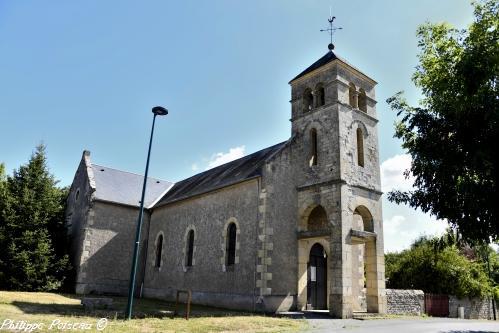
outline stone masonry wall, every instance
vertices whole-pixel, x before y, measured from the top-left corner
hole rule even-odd
[[[97,201],[94,201],[89,214],[90,216],[85,227],[85,235],[81,265],[76,287],[78,293],[94,293],[127,294],[128,287],[138,213],[138,208]],[[149,219],[149,213],[145,211],[142,229],[141,248],[137,271],[136,284],[137,290],[140,290],[140,285],[143,279],[145,249]]]
[[[390,289],[386,289],[387,303],[387,313],[389,314],[422,315],[424,312],[424,292],[421,290],[406,290]]]
[[[144,296],[174,301],[177,290],[192,289],[193,303],[238,309],[254,310],[256,296],[255,289],[257,276],[256,267],[257,249],[259,249],[258,232],[260,187],[258,178],[188,199],[155,208],[152,214],[149,234],[148,261],[146,266]],[[225,247],[224,234],[229,221],[234,221],[238,225],[236,251],[237,257],[233,267],[226,269],[223,256]],[[186,267],[187,232],[194,229],[194,242],[192,266]],[[155,266],[155,241],[160,233],[164,234],[163,247],[160,267]]]
[[[449,317],[454,318],[458,318],[458,307],[464,307],[464,319],[489,319],[493,318],[493,313],[492,304],[491,300],[486,299],[472,298],[467,298],[459,299],[455,296],[449,296]]]
[[[68,232],[69,251],[71,264],[76,269],[75,284],[79,281],[84,273],[82,269],[82,265],[85,259],[84,245],[87,223],[92,217],[90,213],[93,194],[95,190],[95,184],[93,177],[90,160],[90,152],[84,151],[82,157],[75,175],[68,195],[65,216],[65,221]],[[78,285],[76,289],[78,293]]]

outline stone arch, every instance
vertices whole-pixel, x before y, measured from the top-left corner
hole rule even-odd
[[[324,124],[320,119],[316,119],[305,125],[302,131],[302,143],[306,153],[307,154],[303,160],[304,164],[309,167],[317,164],[311,164],[312,160],[313,147],[312,142],[312,131],[315,131],[316,135],[316,163],[321,156],[325,156],[324,154],[320,154],[323,152],[321,145],[321,138],[327,136],[326,126]]]
[[[327,257],[331,256],[330,255],[330,245],[327,239],[323,238],[316,238],[318,239],[313,239],[313,241],[308,242],[306,247],[304,249],[306,253],[310,253],[310,252],[312,248],[315,244],[320,244],[323,248],[325,252]]]
[[[154,244],[155,253],[153,263],[152,261],[153,266],[160,270],[163,265],[163,257],[164,239],[164,235],[162,231],[159,231],[157,235]]]
[[[311,203],[309,202],[300,209],[301,213],[299,214],[298,229],[301,231],[306,231],[310,230],[308,226],[311,215],[314,221],[324,228],[320,230],[329,228],[329,218],[330,214],[329,213],[324,206],[322,206],[319,202]],[[314,215],[311,214],[314,213]]]
[[[325,210],[321,205],[318,205],[314,208],[313,208],[308,217],[307,224],[307,231],[321,230],[325,229],[328,227],[328,223],[327,214]]]
[[[351,125],[351,128],[355,129],[357,128],[361,128],[364,136],[364,138],[367,138],[369,136],[369,132],[367,126],[362,121],[358,120],[354,120]]]
[[[307,269],[309,257],[312,247],[316,244],[320,244],[323,248],[326,254],[327,258],[330,258],[331,254],[330,242],[328,238],[324,237],[318,238],[304,239],[298,241],[298,286],[297,305],[299,310],[305,310],[307,303]],[[327,303],[329,306],[329,298],[331,285],[331,281],[332,277],[329,273],[329,269],[328,267],[327,296]]]
[[[349,105],[353,108],[357,108],[358,106],[358,100],[356,88],[354,84],[353,83],[349,83]]]
[[[362,309],[368,312],[373,312],[384,311],[380,306],[380,301],[378,288],[382,287],[383,272],[382,265],[383,258],[377,255],[377,241],[376,237],[365,239],[363,242],[352,245],[352,292],[354,299],[359,296],[365,300]],[[353,216],[352,229],[370,232],[374,232],[374,223],[372,214],[366,206],[362,205],[357,205],[353,212]]]
[[[303,98],[302,96],[303,104],[303,111],[306,112],[307,112],[313,109],[313,94],[311,89],[310,88],[306,88],[303,93]]]
[[[195,266],[195,260],[196,244],[197,234],[196,229],[194,225],[190,224],[186,229],[184,236],[183,257],[182,264],[184,272],[185,272],[191,267]]]
[[[316,86],[315,90],[316,102],[316,107],[320,107],[325,105],[325,89],[323,83],[318,83]]]
[[[362,230],[365,231],[374,232],[374,226],[373,217],[369,209],[362,205],[360,205],[356,207],[354,211],[354,215],[359,215],[362,221],[361,227],[362,225]]]
[[[222,255],[220,260],[222,267],[222,271],[226,272],[228,267],[227,262],[227,251],[228,235],[229,225],[235,225],[236,229],[235,249],[234,258],[234,265],[238,264],[240,259],[239,254],[240,256],[240,234],[241,230],[240,225],[235,217],[230,217],[226,222],[223,227],[222,232],[222,238],[221,243]]]
[[[327,275],[327,253],[324,248],[319,242],[315,242],[312,246],[309,252],[309,268],[307,286],[307,304],[311,304],[312,309],[324,310],[327,309],[327,286],[328,282]]]
[[[358,99],[358,106],[359,110],[360,110],[367,113],[367,98],[366,93],[364,89],[360,88],[359,90]]]

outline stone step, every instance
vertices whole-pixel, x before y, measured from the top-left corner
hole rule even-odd
[[[387,317],[382,314],[378,313],[356,312],[354,312],[352,318],[358,320],[364,320],[379,319],[383,319]]]
[[[305,318],[305,313],[300,311],[283,311],[281,312],[276,312],[276,314],[275,315],[279,317],[289,318],[296,319],[301,319]]]

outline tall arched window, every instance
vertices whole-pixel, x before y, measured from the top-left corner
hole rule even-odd
[[[352,83],[350,83],[349,86],[349,103],[351,107],[356,108],[358,107],[357,100],[357,94],[355,85]]]
[[[316,88],[316,99],[317,107],[319,107],[325,105],[325,92],[324,88],[322,84],[319,84]]]
[[[231,266],[235,264],[236,250],[237,227],[235,223],[230,223],[227,228],[226,254],[226,266]]]
[[[356,134],[357,140],[357,159],[358,165],[364,167],[364,152],[363,133],[361,129],[362,128],[357,128]]]
[[[155,266],[156,267],[161,267],[162,252],[163,242],[163,236],[161,233],[158,237],[156,247]]]
[[[317,165],[318,155],[318,143],[317,132],[315,128],[314,128],[310,130],[310,145],[311,153],[309,162],[309,166],[312,166]]]
[[[313,106],[313,95],[311,89],[307,88],[304,92],[303,99],[304,112],[308,111],[312,110]]]
[[[193,262],[194,242],[194,230],[190,230],[188,234],[187,241],[186,263],[186,267],[190,267],[193,266]]]
[[[359,90],[358,102],[358,106],[361,111],[367,112],[367,99],[365,91],[361,88]]]

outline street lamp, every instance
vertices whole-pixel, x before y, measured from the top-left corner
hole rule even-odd
[[[139,215],[137,225],[133,256],[132,263],[129,286],[127,308],[127,319],[131,319],[132,313],[133,301],[135,286],[136,273],[141,234],[141,229],[143,221],[143,216],[145,196],[148,174],[149,163],[152,143],[155,123],[156,116],[164,116],[168,114],[168,110],[160,106],[152,107],[152,113],[154,114],[150,137],[147,159],[144,178],[141,198],[140,205]]]

